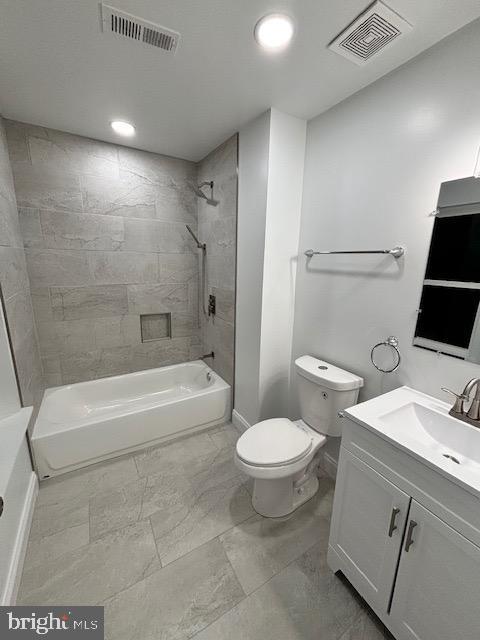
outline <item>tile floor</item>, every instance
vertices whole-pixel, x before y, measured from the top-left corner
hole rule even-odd
[[[17,604],[104,604],[107,640],[235,640],[379,640],[390,637],[345,579],[333,575],[325,563],[333,489],[332,481],[324,476],[318,495],[289,517],[281,520],[267,520],[252,511],[249,481],[233,465],[233,452],[238,432],[229,424],[191,437],[74,472],[41,484]]]

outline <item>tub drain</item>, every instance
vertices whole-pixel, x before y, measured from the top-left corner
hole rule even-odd
[[[454,463],[459,464],[460,464],[459,460],[453,456],[449,454],[442,454],[443,456],[444,457],[448,459],[453,461]]]

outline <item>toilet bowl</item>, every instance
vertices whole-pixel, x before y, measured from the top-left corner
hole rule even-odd
[[[327,441],[327,436],[337,437],[341,435],[341,422],[338,412],[356,403],[359,389],[363,384],[362,378],[310,356],[303,356],[294,361],[298,377],[301,420],[294,421],[284,418],[275,418],[262,421],[249,428],[237,441],[235,459],[237,467],[254,479],[252,505],[257,512],[267,517],[281,517],[289,514],[315,495],[319,486],[317,472],[319,451]]]
[[[318,480],[315,467],[317,462],[315,456],[326,441],[326,437],[316,432],[301,420],[293,422],[285,418],[264,420],[254,425],[243,434],[237,444],[235,460],[237,467],[255,480],[252,498],[253,507],[258,513],[270,517],[279,517],[290,513],[312,497],[318,489]]]

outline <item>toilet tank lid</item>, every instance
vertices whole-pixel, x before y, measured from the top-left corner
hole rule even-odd
[[[363,386],[364,382],[362,378],[356,375],[335,366],[331,364],[308,355],[304,355],[295,360],[295,365],[297,373],[302,376],[321,386],[334,390],[343,391],[353,390]]]

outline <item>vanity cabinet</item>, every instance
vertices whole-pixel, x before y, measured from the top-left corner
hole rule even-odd
[[[396,570],[410,502],[410,497],[369,466],[345,449],[342,453],[341,467],[337,479],[335,494],[335,506],[331,526],[330,543],[349,569],[348,577],[354,586],[368,602],[382,610],[387,611],[390,599],[391,588]]]
[[[480,640],[480,546],[478,542],[478,499],[470,495],[464,499],[462,489],[442,477],[435,478],[435,473],[350,420],[342,439],[329,542],[328,563],[335,572],[340,569],[398,640]],[[469,504],[472,509],[472,523],[465,517]],[[442,494],[447,504],[441,502]]]
[[[420,640],[460,638],[464,640],[477,640],[480,636],[480,548],[473,544],[422,506],[412,500],[408,528],[413,527],[410,538],[406,540],[400,559],[398,574],[394,587],[390,616],[394,625],[392,629],[398,639]]]

